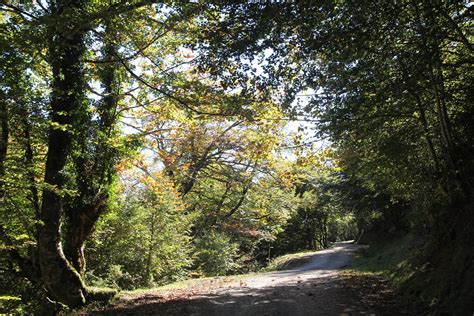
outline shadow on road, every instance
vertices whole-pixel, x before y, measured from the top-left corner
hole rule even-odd
[[[128,301],[127,305],[103,312],[97,312],[97,314],[114,315],[355,315],[375,313],[380,314],[393,313],[397,303],[393,298],[387,299],[387,292],[380,299],[383,303],[375,301],[371,303],[366,300],[367,290],[351,286],[350,280],[337,276],[331,276],[304,280],[283,285],[258,288],[243,287],[239,288],[219,289],[214,292],[208,293],[193,297],[178,298],[167,302],[161,297],[157,296],[151,297],[141,297]],[[291,273],[287,271],[283,273]]]
[[[150,293],[127,299],[108,309],[94,312],[95,314],[118,315],[256,315],[365,315],[374,313],[383,315],[405,313],[399,309],[400,305],[393,292],[383,279],[376,276],[344,275],[338,274],[338,270],[350,264],[353,252],[361,247],[350,243],[337,243],[333,247],[316,253],[309,262],[298,268],[289,270],[255,275],[250,277],[242,278],[239,283],[234,283],[226,286],[216,287],[208,286],[195,291],[186,289],[172,293]]]

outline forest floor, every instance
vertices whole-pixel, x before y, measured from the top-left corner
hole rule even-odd
[[[337,243],[330,248],[313,254],[304,260],[302,265],[289,270],[237,277],[224,277],[197,281],[184,288],[163,291],[149,290],[124,294],[112,305],[88,314],[119,315],[281,315],[367,315],[410,314],[410,310],[405,307],[385,280],[378,275],[352,272],[344,269],[350,266],[354,252],[362,246],[346,243]]]

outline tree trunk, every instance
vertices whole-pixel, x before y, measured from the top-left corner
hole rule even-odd
[[[95,205],[80,205],[68,210],[68,215],[67,230],[64,241],[64,252],[67,259],[80,275],[84,274],[86,266],[86,260],[84,254],[84,245],[86,241],[92,233],[96,222],[105,207],[105,203],[108,198],[104,196],[99,198]]]
[[[419,120],[422,126],[426,142],[433,164],[435,171],[437,176],[439,176],[440,170],[440,165],[432,139],[430,134],[428,122],[426,115],[426,112],[423,106],[420,98],[415,92],[411,94],[415,97],[419,112],[420,112],[420,118]]]
[[[424,106],[419,94],[416,91],[416,82],[412,82],[410,79],[409,72],[405,64],[401,61],[399,61],[400,66],[403,73],[404,80],[406,85],[406,88],[410,94],[414,99],[417,107],[420,114],[419,121],[423,130],[424,135],[427,146],[432,160],[435,173],[437,177],[440,175],[440,164],[439,159],[436,152],[432,137],[430,132],[430,128],[428,123],[428,119],[426,115],[426,109]]]
[[[85,272],[86,260],[84,256],[84,244],[92,233],[96,222],[104,211],[108,197],[108,187],[111,183],[113,178],[113,162],[117,153],[107,144],[115,129],[116,116],[119,85],[117,78],[117,70],[118,64],[114,62],[106,62],[103,69],[101,79],[104,92],[104,98],[98,106],[100,121],[97,145],[91,155],[90,150],[90,144],[85,138],[89,136],[87,128],[82,129],[83,135],[79,141],[80,153],[74,160],[77,175],[76,180],[80,194],[66,209],[66,214],[68,218],[68,225],[65,240],[65,253],[68,260],[81,275]],[[105,61],[117,59],[114,45],[105,38],[105,47],[104,51]],[[90,118],[84,117],[85,126],[90,125]]]
[[[66,162],[71,150],[72,132],[71,128],[75,122],[75,117],[81,109],[83,103],[84,81],[82,57],[85,51],[84,40],[84,33],[70,20],[71,24],[60,23],[51,27],[50,34],[49,51],[53,77],[50,115],[51,119],[48,141],[48,148],[45,169],[43,197],[40,217],[41,223],[38,235],[38,245],[39,263],[43,284],[49,295],[55,300],[72,307],[83,305],[85,301],[85,287],[80,276],[66,259],[63,253],[61,241],[61,221],[63,209],[63,194],[60,190],[64,189],[65,181],[64,177]],[[57,1],[54,12],[59,22],[76,18],[85,4],[81,1]]]
[[[6,97],[1,89],[0,92],[0,121],[1,125],[0,148],[0,201],[3,201],[4,197],[4,182],[5,168],[4,163],[6,158],[8,145],[9,135],[8,114],[7,110]]]

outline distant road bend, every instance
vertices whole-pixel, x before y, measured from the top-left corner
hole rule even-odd
[[[341,269],[350,266],[354,251],[362,247],[354,244],[353,241],[335,243],[332,247],[321,251],[315,252],[310,261],[299,267],[283,271],[269,273],[250,277],[245,280],[246,288],[253,288],[257,289],[280,285],[289,285],[295,282],[299,283],[310,280],[325,277],[336,276]]]

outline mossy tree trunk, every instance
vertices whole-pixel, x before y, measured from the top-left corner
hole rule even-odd
[[[84,37],[86,33],[73,21],[84,8],[84,1],[76,1],[58,0],[53,10],[53,14],[58,23],[52,23],[49,29],[49,55],[53,73],[50,116],[51,122],[48,139],[48,150],[46,159],[43,196],[40,215],[41,223],[38,234],[38,261],[41,273],[41,279],[44,286],[51,298],[69,306],[79,306],[84,304],[86,291],[79,273],[73,268],[64,255],[61,240],[61,227],[63,208],[63,200],[65,185],[65,170],[67,158],[70,154],[73,134],[72,128],[75,124],[76,117],[84,103],[84,90],[83,55],[85,51]]]
[[[76,142],[76,151],[73,155],[73,162],[76,173],[76,181],[79,194],[65,209],[68,222],[64,243],[66,257],[81,275],[85,272],[84,244],[92,233],[96,222],[105,209],[110,185],[112,184],[115,172],[114,167],[114,162],[119,152],[110,145],[110,138],[116,137],[116,131],[118,97],[120,90],[120,84],[117,78],[118,68],[117,56],[114,43],[112,41],[113,31],[107,27],[104,36],[103,60],[99,70],[99,76],[103,92],[103,98],[97,106],[98,118],[95,132],[91,135],[90,128],[92,124],[90,116],[82,114],[79,126],[78,138]]]

